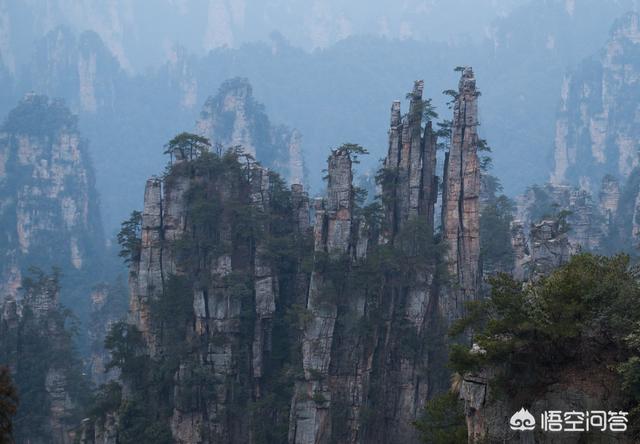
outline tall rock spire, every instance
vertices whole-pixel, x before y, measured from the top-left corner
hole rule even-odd
[[[383,191],[392,198],[387,209],[387,213],[391,238],[397,233],[405,222],[411,219],[421,219],[426,222],[429,230],[433,229],[434,204],[437,197],[437,184],[435,176],[436,160],[436,138],[430,122],[422,130],[423,111],[426,104],[422,97],[424,85],[423,80],[415,81],[413,90],[410,94],[410,103],[409,112],[405,117],[401,117],[400,101],[394,101],[391,110],[391,122],[389,132],[389,142],[388,155],[385,161],[385,168],[390,174],[390,181],[383,182]]]
[[[331,293],[331,279],[320,270],[314,269],[311,275],[306,309],[309,314],[309,320],[304,331],[302,341],[302,357],[304,378],[296,383],[294,398],[292,402],[289,440],[290,444],[310,444],[328,442],[331,432],[331,416],[329,407],[332,401],[332,391],[330,385],[330,369],[335,327],[338,310],[336,301],[338,296]],[[352,223],[354,199],[352,181],[352,161],[348,150],[339,149],[332,152],[328,160],[328,181],[327,198],[316,201],[316,222],[314,228],[315,247],[314,251],[317,258],[327,253],[334,260],[349,252],[352,245]]]
[[[453,319],[462,316],[464,309],[464,302],[475,299],[480,277],[479,266],[480,240],[479,235],[479,224],[480,168],[477,153],[478,142],[477,129],[477,100],[478,94],[473,70],[469,66],[463,70],[459,84],[459,91],[455,102],[452,126],[452,141],[450,149],[445,158],[442,217],[443,239],[447,248],[446,259],[454,284],[458,285],[458,290],[452,292],[444,301],[442,308],[446,318]]]
[[[270,121],[262,105],[253,97],[253,88],[246,78],[234,78],[224,82],[215,96],[209,97],[205,103],[197,123],[197,133],[210,139],[213,145],[224,149],[235,146],[241,146],[244,152],[253,156],[264,166],[280,173],[292,184],[302,184],[304,180],[303,146],[301,133],[284,125],[277,125]]]

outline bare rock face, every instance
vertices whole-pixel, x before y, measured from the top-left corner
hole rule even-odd
[[[113,324],[125,317],[127,312],[128,294],[123,283],[118,282],[113,285],[103,283],[95,286],[90,295],[91,303],[90,319],[88,325],[89,352],[88,363],[88,371],[92,381],[96,387],[118,378],[119,375],[117,369],[106,370],[108,364],[112,358],[104,346],[105,339]]]
[[[515,279],[523,281],[528,279],[528,267],[530,260],[530,253],[527,239],[522,222],[518,220],[514,220],[511,225],[511,242],[514,253],[514,267],[512,273]]]
[[[230,151],[221,156],[207,152],[203,158],[177,161],[164,179],[152,178],[147,181],[141,227],[141,246],[139,258],[131,262],[129,283],[130,291],[129,323],[140,331],[144,342],[144,351],[155,365],[166,365],[168,358],[175,362],[172,381],[171,415],[166,421],[172,437],[177,443],[208,442],[253,442],[256,430],[267,422],[266,416],[238,415],[239,411],[250,411],[254,405],[271,402],[274,374],[281,370],[282,360],[273,358],[274,325],[283,326],[287,308],[282,305],[295,303],[304,286],[295,271],[282,275],[274,258],[281,252],[272,245],[276,231],[281,242],[290,237],[305,237],[309,227],[309,200],[301,185],[294,185],[291,191],[285,189],[279,178],[248,158],[240,158],[237,151]],[[172,326],[172,317],[159,308],[177,298],[181,300],[182,323]],[[287,409],[278,413],[284,422],[289,418]],[[343,227],[339,224],[333,227],[338,234]],[[284,294],[281,290],[282,278],[286,281]]]
[[[600,209],[604,219],[603,223],[609,226],[614,222],[618,207],[620,198],[620,186],[618,180],[607,174],[603,179],[599,194]]]
[[[468,374],[463,378],[460,388],[459,397],[464,404],[468,434],[470,444],[479,444],[487,442],[534,444],[558,444],[567,443],[576,444],[582,442],[585,438],[582,433],[555,433],[543,432],[540,427],[540,416],[544,411],[557,410],[561,411],[620,410],[616,406],[622,402],[621,393],[614,389],[615,385],[611,379],[613,374],[608,370],[596,370],[578,366],[565,372],[558,373],[556,382],[521,399],[496,396],[492,391],[490,381],[492,373],[486,371],[479,374]],[[526,398],[527,410],[536,418],[537,424],[535,431],[516,431],[509,427],[509,419],[524,406],[520,403]],[[632,438],[623,433],[608,434],[602,442],[607,442],[624,444],[633,442]]]
[[[463,315],[465,302],[476,298],[480,280],[479,263],[480,248],[479,235],[480,166],[477,154],[478,141],[477,96],[475,78],[471,68],[464,68],[459,84],[459,90],[454,107],[451,147],[445,158],[444,184],[442,214],[443,239],[448,249],[446,254],[449,271],[459,288],[442,301],[441,309],[446,319],[454,319]]]
[[[298,183],[291,184],[292,202],[292,206],[296,223],[296,227],[299,232],[304,232],[308,230],[310,226],[310,221],[309,212],[310,208],[308,195],[304,190],[303,186]]]
[[[424,220],[426,224],[426,230],[432,231],[434,222],[434,207],[437,197],[437,179],[435,175],[436,161],[436,136],[429,121],[422,129],[422,118],[424,103],[422,98],[424,86],[424,81],[416,81],[412,92],[409,111],[406,116],[401,117],[401,109],[399,100],[392,104],[388,154],[385,160],[385,169],[391,174],[390,183],[385,182],[388,194],[393,203],[392,207],[387,209],[388,225],[391,232],[388,236],[398,232],[408,220]]]
[[[326,197],[311,202],[300,183],[284,189],[282,181],[238,151],[191,160],[180,159],[163,179],[152,178],[147,181],[142,219],[139,258],[131,262],[129,323],[140,331],[150,363],[175,362],[170,385],[172,392],[169,427],[175,442],[258,442],[265,433],[265,418],[272,418],[283,431],[274,442],[286,440],[291,444],[360,443],[395,444],[420,442],[414,423],[428,399],[448,385],[441,304],[459,304],[475,295],[478,274],[480,181],[477,154],[475,83],[470,68],[463,73],[453,141],[446,170],[450,183],[443,207],[454,208],[453,199],[462,206],[447,222],[457,235],[443,242],[457,245],[446,264],[459,270],[455,283],[467,283],[464,294],[441,286],[437,240],[433,240],[434,214],[438,185],[436,175],[436,136],[426,115],[422,81],[414,84],[407,116],[401,116],[399,102],[393,102],[388,154],[383,170],[383,208],[371,215],[357,203],[353,183],[353,144],[334,149],[328,159]],[[162,316],[162,305],[177,299],[186,305],[173,316]],[[134,389],[123,370],[124,393]],[[294,352],[283,358],[283,339]],[[285,395],[287,408],[273,405]],[[303,244],[290,244],[288,239],[302,239]],[[449,310],[451,320],[463,313]],[[315,220],[312,228],[309,220],[310,206]],[[178,326],[171,324],[173,318],[183,319]]]
[[[332,391],[330,373],[335,324],[337,315],[336,295],[331,295],[326,281],[328,277],[320,270],[312,271],[306,307],[309,318],[302,337],[302,359],[304,378],[296,383],[294,397],[292,401],[289,440],[291,444],[309,444],[329,442],[331,435],[331,411]],[[314,250],[317,256],[327,256],[329,260],[341,258],[348,254],[353,245],[352,224],[354,199],[352,181],[352,160],[349,152],[339,148],[331,154],[328,160],[328,175],[327,198],[316,201],[314,233]]]
[[[518,207],[518,214],[524,225],[530,227],[544,219],[552,218],[564,211],[564,218],[568,224],[567,238],[571,246],[572,254],[581,251],[602,251],[607,247],[610,234],[616,225],[616,214],[620,194],[616,181],[604,180],[601,187],[598,200],[589,192],[581,188],[564,185],[545,184],[544,187],[532,187],[524,195],[519,198]]]
[[[182,108],[189,109],[193,109],[196,105],[198,101],[198,82],[187,50],[183,47],[178,46],[171,49],[169,53],[167,68],[170,78],[174,82],[174,86],[180,93],[180,104]]]
[[[3,223],[0,275],[0,301],[9,296],[15,298],[22,275],[27,267],[33,265],[49,266],[56,264],[69,276],[78,276],[92,271],[101,250],[102,233],[92,171],[88,157],[86,143],[78,133],[76,119],[60,101],[50,101],[47,97],[28,94],[9,115],[2,126],[0,134],[0,194],[3,204],[0,209],[0,217]],[[85,299],[73,301],[82,307],[81,312],[89,309],[85,294],[79,289],[71,297]]]
[[[210,139],[213,144],[225,149],[236,146],[241,146],[244,152],[253,156],[266,166],[280,173],[292,184],[303,183],[304,177],[304,168],[302,152],[302,138],[299,132],[280,125],[272,125],[264,111],[264,106],[254,99],[252,88],[247,79],[235,78],[223,83],[216,96],[207,99],[197,124],[198,133]]]
[[[552,271],[568,261],[571,253],[569,241],[567,233],[562,231],[558,221],[554,220],[545,220],[533,226],[531,230],[531,239],[530,243],[531,251],[530,271],[532,279],[548,274]]]
[[[156,347],[152,330],[149,304],[152,299],[158,297],[158,292],[162,291],[164,280],[164,269],[165,259],[163,255],[164,248],[162,240],[163,232],[162,182],[156,178],[147,180],[145,191],[144,206],[142,214],[142,231],[140,260],[132,264],[129,277],[130,299],[129,322],[136,326],[148,342],[152,355],[155,351]]]
[[[637,147],[639,120],[635,105],[638,101],[638,84],[640,80],[640,67],[636,56],[640,43],[639,15],[631,11],[614,24],[608,41],[603,49],[593,58],[588,59],[571,75],[564,80],[559,115],[556,125],[555,154],[555,169],[550,178],[553,184],[569,184],[578,185],[590,192],[595,192],[605,174],[612,174],[618,178],[626,178],[638,164]]]
[[[16,301],[11,295],[1,304],[2,314],[0,321],[0,361],[8,365],[21,396],[20,403],[14,426],[14,438],[19,442],[70,444],[74,442],[75,422],[79,420],[76,410],[79,403],[79,394],[83,383],[78,373],[81,364],[74,353],[70,333],[65,330],[65,318],[59,304],[59,276],[54,273],[50,275],[34,270],[23,282],[20,298]]]
[[[36,50],[25,74],[34,90],[55,97],[67,97],[73,109],[81,109],[84,113],[93,114],[114,105],[115,101],[117,78],[123,74],[117,60],[98,35],[92,31],[85,31],[77,35],[66,27],[57,26],[36,42]]]

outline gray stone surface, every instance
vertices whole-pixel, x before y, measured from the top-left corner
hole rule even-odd
[[[477,113],[477,93],[474,72],[468,67],[462,71],[457,95],[454,106],[451,147],[446,156],[445,166],[442,214],[443,239],[447,248],[446,254],[446,262],[455,287],[441,300],[441,310],[445,318],[451,320],[461,317],[464,313],[464,303],[478,297],[477,291],[480,287],[479,257],[480,253],[479,201],[480,193],[480,168],[477,153],[479,139],[477,133],[478,120]]]

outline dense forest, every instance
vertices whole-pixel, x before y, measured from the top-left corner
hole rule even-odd
[[[489,2],[475,20],[461,13],[464,30],[449,29],[454,2],[435,11],[408,1],[402,13],[373,4],[365,16],[385,23],[386,31],[332,2],[313,7],[303,22],[289,23],[299,11],[290,1],[277,18],[270,5],[211,0],[205,15],[195,18],[195,2],[160,3],[148,16],[163,20],[174,10],[176,30],[182,29],[190,48],[165,44],[167,57],[140,49],[150,37],[135,30],[140,8],[127,0],[113,1],[107,21],[101,7],[52,1],[45,16],[32,1],[20,6],[0,1],[0,203],[0,442],[34,444],[218,443],[288,444],[521,443],[631,443],[640,441],[639,269],[640,225],[640,164],[637,145],[640,19],[634,2]],[[291,25],[289,32],[264,35],[266,19]],[[572,416],[582,418],[585,428],[569,430]],[[432,39],[417,22],[434,22]]]

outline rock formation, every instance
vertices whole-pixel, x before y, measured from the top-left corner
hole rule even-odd
[[[280,252],[274,246],[305,237],[309,227],[308,198],[299,184],[287,191],[276,176],[239,152],[231,150],[222,155],[207,153],[194,160],[178,159],[165,179],[152,178],[147,181],[141,224],[141,244],[139,257],[131,262],[129,324],[141,332],[145,351],[154,366],[172,365],[171,398],[166,407],[171,413],[165,424],[176,442],[253,442],[255,434],[262,432],[268,421],[266,416],[237,413],[271,401],[277,372],[283,371],[281,357],[291,332],[282,330],[288,306],[295,303],[304,281],[298,272],[282,272],[278,267],[296,259],[285,255],[277,262]],[[176,299],[180,301],[178,325],[162,308]],[[288,419],[288,402],[279,416],[285,424]],[[122,381],[129,384],[131,376],[123,372]],[[274,339],[273,328],[279,328],[278,337]],[[273,406],[267,415],[276,414]]]
[[[611,226],[614,222],[618,207],[620,198],[620,190],[619,181],[610,175],[606,175],[603,179],[599,194],[599,205],[604,219],[603,223],[607,226]]]
[[[235,78],[223,83],[216,96],[207,99],[197,124],[198,133],[210,139],[212,143],[224,149],[235,146],[241,146],[244,152],[253,156],[266,166],[282,174],[292,184],[303,183],[303,163],[300,132],[281,126],[272,125],[264,111],[264,106],[256,101],[253,95],[252,88],[247,79]]]
[[[445,158],[442,215],[442,225],[443,239],[447,249],[445,253],[449,271],[458,289],[442,300],[442,310],[446,319],[460,318],[464,312],[464,303],[477,298],[480,279],[480,244],[479,229],[480,168],[477,152],[479,140],[477,133],[478,120],[477,115],[477,92],[474,74],[471,68],[465,68],[462,73],[454,106],[451,147]]]
[[[525,234],[523,223],[519,220],[514,220],[511,225],[511,242],[514,253],[514,267],[512,273],[515,279],[522,281],[528,279],[528,265],[530,261],[530,251],[529,251],[527,238]]]
[[[346,281],[358,281],[359,271],[370,265],[369,259],[393,251],[404,268],[400,275],[380,276],[379,290],[335,286],[341,280],[325,266],[313,271],[307,302],[309,317],[303,341],[304,380],[297,383],[291,413],[289,443],[367,442],[384,443],[406,443],[419,441],[412,423],[420,414],[428,398],[448,384],[442,366],[446,359],[443,353],[444,337],[437,302],[439,297],[446,301],[450,296],[445,292],[438,294],[437,256],[433,250],[434,206],[437,198],[436,155],[436,137],[428,120],[423,127],[423,114],[429,103],[422,98],[424,84],[420,81],[414,84],[407,115],[401,116],[400,101],[394,102],[391,109],[388,155],[380,175],[384,220],[381,237],[367,237],[367,222],[355,216],[352,200],[351,166],[343,151],[337,150],[329,157],[328,178],[328,199],[317,202],[315,233],[317,257],[327,255],[335,261],[342,257],[339,267],[347,273]],[[478,231],[473,240],[464,227],[479,227],[479,212],[467,211],[460,223],[461,239],[476,249],[474,271],[478,269]],[[476,207],[467,202],[468,208],[477,208],[479,180],[464,179],[460,168],[451,171],[452,181],[475,188]],[[364,322],[370,324],[371,334],[361,338],[352,325]],[[464,163],[471,167],[476,149],[465,143]],[[460,127],[456,140],[458,152],[462,152],[462,135],[470,133]],[[472,200],[474,193],[468,190],[467,201]],[[473,78],[469,69],[462,78]],[[357,247],[368,238],[367,247]]]
[[[616,235],[622,225],[619,207],[621,196],[618,181],[611,176],[605,176],[597,193],[591,193],[584,189],[567,185],[556,185],[549,183],[542,187],[536,186],[529,188],[527,192],[518,199],[518,217],[522,222],[523,227],[533,226],[544,219],[554,218],[562,213],[568,225],[567,234],[572,253],[583,251],[600,252],[606,252],[611,250]],[[630,232],[625,235],[628,242],[634,235]]]
[[[117,369],[106,370],[112,356],[105,350],[104,343],[106,338],[114,323],[120,321],[127,315],[128,293],[121,281],[117,280],[115,284],[102,283],[95,286],[90,294],[91,304],[88,326],[89,354],[87,361],[88,372],[92,381],[97,387],[118,377]]]
[[[11,295],[15,300],[23,271],[31,265],[46,267],[53,265],[59,266],[68,278],[86,276],[95,271],[102,247],[102,230],[93,179],[93,173],[88,156],[86,144],[78,132],[76,119],[60,101],[52,101],[45,97],[29,94],[9,115],[2,126],[0,137],[0,197],[4,203],[0,211],[3,229],[0,268],[0,301]],[[88,311],[88,288],[80,286],[73,289],[66,289],[62,296],[64,302],[69,304],[72,300],[81,316]]]
[[[325,282],[331,278],[317,268],[312,272],[306,304],[306,309],[310,319],[305,327],[302,339],[302,360],[304,379],[296,384],[294,398],[292,402],[289,442],[293,444],[310,444],[329,441],[331,434],[331,414],[332,390],[330,376],[335,325],[337,314],[337,299],[342,294],[333,294],[332,282]],[[327,200],[316,200],[314,234],[314,251],[317,257],[327,256],[329,260],[338,260],[342,257],[349,254],[353,246],[352,228],[354,203],[352,180],[352,163],[350,153],[343,148],[331,153],[328,162],[328,173]]]
[[[584,437],[582,433],[562,433],[558,434],[542,432],[538,421],[536,431],[515,431],[508,427],[510,417],[523,407],[518,400],[501,398],[495,399],[486,373],[478,375],[466,375],[461,385],[460,398],[464,404],[470,444],[479,444],[484,442],[547,443],[581,443]],[[619,411],[617,406],[621,401],[621,394],[611,387],[611,374],[607,371],[598,370],[594,372],[593,368],[582,368],[556,375],[558,381],[546,387],[544,391],[526,399],[528,409],[539,422],[541,412],[552,410],[564,412],[579,410],[580,408]],[[622,443],[631,443],[633,439],[624,433],[608,434],[603,442]]]
[[[393,174],[393,186],[388,186],[388,199],[393,203],[387,210],[389,231],[391,236],[399,231],[408,220],[422,220],[426,222],[426,230],[432,233],[434,221],[434,205],[436,201],[438,192],[438,182],[435,174],[436,164],[436,137],[430,121],[422,129],[423,109],[426,105],[422,98],[424,85],[424,81],[416,81],[411,96],[410,106],[408,114],[401,118],[400,101],[396,101],[392,104],[388,154],[385,160],[385,169]]]
[[[64,26],[57,26],[36,42],[36,49],[21,82],[29,89],[41,92],[54,97],[65,97],[73,109],[92,115],[102,109],[113,107],[117,93],[116,86],[122,79],[123,73],[118,62],[98,35],[90,30],[77,35]]]
[[[142,345],[131,344],[149,364],[170,374],[161,392],[172,394],[160,399],[133,381],[156,374],[138,374],[122,363],[123,397],[153,413],[153,430],[163,430],[177,442],[262,442],[268,435],[273,441],[293,444],[364,443],[394,444],[419,442],[414,423],[429,398],[448,386],[445,331],[450,322],[463,314],[453,309],[443,323],[441,305],[452,306],[477,296],[479,203],[480,182],[476,151],[475,82],[470,68],[463,73],[453,141],[446,170],[449,186],[445,194],[448,209],[454,208],[453,199],[462,206],[446,223],[455,237],[447,237],[441,244],[455,244],[456,256],[447,257],[446,264],[460,270],[452,286],[443,286],[439,240],[434,237],[434,209],[437,197],[436,137],[426,113],[429,102],[422,98],[423,82],[415,82],[407,115],[401,116],[400,101],[392,105],[388,155],[380,174],[381,205],[362,207],[353,184],[353,157],[362,152],[358,145],[346,144],[332,151],[328,159],[326,196],[313,202],[314,225],[311,230],[309,198],[299,183],[286,190],[280,178],[254,162],[245,150],[207,152],[194,159],[177,158],[164,177],[148,179],[140,225],[140,251],[131,255],[129,329],[131,342],[140,334]],[[120,423],[118,433],[125,433],[126,417],[122,406],[102,418],[102,423]],[[219,117],[209,115],[199,125],[218,135]],[[238,95],[225,96],[218,103],[233,102],[238,111]],[[467,285],[463,294],[453,290],[460,281]],[[247,104],[246,88],[241,102]]]
[[[598,55],[585,61],[563,82],[559,115],[556,125],[555,152],[555,168],[551,178],[552,183],[578,185],[590,192],[595,192],[604,175],[611,174],[620,179],[626,178],[638,163],[638,116],[636,111],[638,99],[638,83],[640,79],[640,67],[636,55],[640,42],[639,15],[633,11],[618,19],[612,28],[608,42]]]
[[[48,275],[37,269],[32,269],[30,274],[24,277],[18,300],[9,295],[2,306],[2,315],[0,319],[0,361],[9,366],[20,394],[20,403],[15,422],[15,437],[18,442],[69,444],[73,443],[75,426],[79,423],[78,408],[86,389],[79,360],[75,354],[71,333],[64,328],[68,319],[59,305],[59,277],[56,271]]]
[[[530,244],[531,250],[530,267],[530,278],[534,279],[548,274],[555,269],[569,260],[570,254],[570,246],[567,233],[562,231],[562,228],[557,220],[544,220],[532,227]]]

